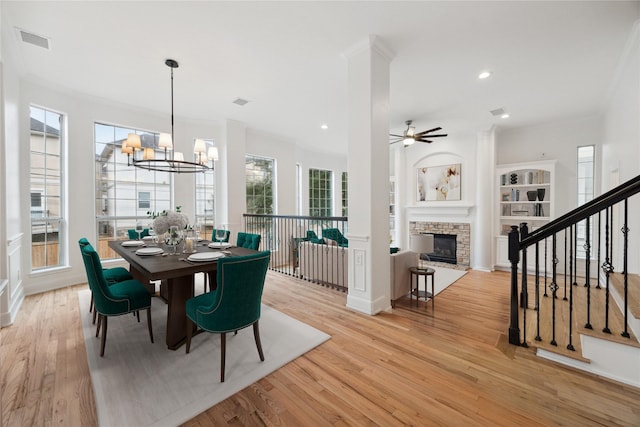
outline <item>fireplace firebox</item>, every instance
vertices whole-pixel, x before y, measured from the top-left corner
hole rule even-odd
[[[456,249],[457,251],[457,236],[454,234],[434,234],[434,252],[427,254],[428,260],[436,262],[442,262],[452,264],[457,264]],[[423,253],[422,258],[427,259]]]

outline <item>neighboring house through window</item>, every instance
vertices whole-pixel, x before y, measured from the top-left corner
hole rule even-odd
[[[32,271],[43,270],[54,267],[65,265],[67,250],[65,246],[66,239],[64,191],[65,187],[63,171],[65,167],[63,155],[65,142],[64,135],[65,118],[62,114],[42,108],[31,106],[30,111],[30,165],[31,267]]]
[[[127,155],[121,152],[122,142],[127,139],[129,133],[139,133],[143,147],[156,147],[159,134],[146,131],[100,123],[94,123],[96,183],[95,184],[96,222],[98,241],[94,243],[101,258],[113,258],[117,255],[108,248],[107,241],[127,237],[127,229],[134,229],[137,221],[142,221],[146,229],[152,222],[148,215],[148,211],[159,211],[172,209],[172,174],[168,172],[151,171],[128,165]],[[156,150],[156,158],[162,158],[164,151]]]

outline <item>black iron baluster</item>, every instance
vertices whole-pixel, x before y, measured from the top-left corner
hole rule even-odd
[[[571,282],[572,266],[572,258],[573,254],[572,251],[573,249],[571,243],[573,239],[573,227],[569,225],[569,264],[567,264],[567,229],[565,229],[565,240],[564,253],[565,257],[564,268],[564,281],[563,300],[566,301],[568,300],[567,295],[567,266],[569,270],[569,283]]]
[[[601,219],[601,211],[599,211],[598,214],[598,236],[597,257],[597,265],[601,267],[601,238],[602,234]],[[601,288],[600,283],[600,275],[599,270],[596,271],[598,271],[596,283],[596,289],[600,289]]]
[[[605,213],[606,211],[605,220],[605,261],[603,264],[602,268],[605,273],[606,294],[605,299],[605,326],[602,332],[611,334],[609,327],[609,302],[610,290],[609,286],[610,278],[610,273],[613,272],[613,268],[610,257],[609,244],[609,230],[611,225],[610,222],[610,213],[611,207],[607,207]]]
[[[573,243],[573,276],[572,274],[573,279],[571,283],[572,283],[573,286],[577,286],[577,267],[578,261],[577,263],[578,257],[577,249],[578,233],[578,225],[577,222],[574,226],[573,240],[572,245]]]
[[[552,339],[550,343],[551,345],[558,346],[555,338],[556,310],[556,294],[559,287],[556,282],[557,272],[557,268],[558,260],[556,251],[557,247],[556,242],[556,235],[554,232],[552,239],[552,264],[553,262],[552,271],[552,279],[551,283],[549,287],[552,293]]]
[[[539,242],[535,242],[535,299],[536,321],[536,334],[535,341],[541,341],[540,332],[540,308],[539,301],[540,295],[539,264]]]
[[[521,272],[522,270],[521,278],[522,282],[521,287],[520,302],[520,306],[526,310],[528,306],[528,297],[527,274],[527,248],[522,249],[522,263]],[[526,223],[520,223],[520,238],[521,240],[525,239],[528,235],[528,228]]]
[[[628,225],[628,199],[625,199],[624,204],[624,225],[622,231],[624,239],[623,254],[624,285],[624,329],[621,335],[626,338],[630,338],[630,335],[628,331],[628,269],[627,271],[628,263],[628,234],[629,230]]]
[[[586,268],[586,275],[585,286],[587,289],[587,319],[586,323],[584,327],[587,329],[593,329],[590,320],[590,300],[591,296],[590,275],[590,258],[591,254],[590,235],[590,217],[586,217],[586,226],[587,230],[586,237],[586,241],[584,247],[586,254],[585,266]]]
[[[573,286],[569,286],[569,321],[568,342],[567,349],[571,351],[576,351],[572,343],[573,323]],[[570,257],[570,264],[571,262],[570,271],[570,276],[573,284],[573,254],[574,256],[573,248],[573,244],[574,240],[573,237],[577,232],[576,224],[570,227],[571,240]],[[574,233],[574,227],[575,229],[575,234]]]
[[[548,242],[546,237],[544,240],[544,280],[545,284],[544,289],[544,297],[548,297],[547,290],[548,287],[547,284],[548,270],[547,272],[548,258]]]

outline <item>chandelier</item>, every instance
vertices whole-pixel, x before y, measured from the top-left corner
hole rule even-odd
[[[218,160],[218,152],[216,147],[211,147],[207,150],[204,140],[196,139],[194,145],[193,161],[185,161],[183,153],[173,151],[174,129],[173,92],[173,70],[179,67],[178,62],[172,59],[168,59],[164,62],[171,70],[171,134],[165,133],[160,133],[156,146],[155,140],[148,146],[143,147],[140,135],[133,133],[129,133],[127,138],[122,144],[121,152],[127,155],[127,163],[139,168],[154,171],[177,173],[190,173],[205,172],[214,169],[214,162]],[[156,158],[156,148],[164,152],[163,158]]]

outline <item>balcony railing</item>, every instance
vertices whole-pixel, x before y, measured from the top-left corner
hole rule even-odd
[[[285,274],[303,279],[329,287],[345,291],[347,287],[347,242],[346,236],[348,225],[348,217],[323,217],[244,214],[244,231],[261,235],[261,250],[268,250],[272,251],[270,269]],[[326,240],[331,236],[331,241]]]

